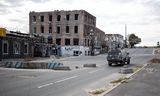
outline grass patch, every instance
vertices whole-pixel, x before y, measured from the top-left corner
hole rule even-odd
[[[106,89],[102,88],[101,89],[97,89],[91,92],[90,93],[95,95],[100,94],[106,91]]]
[[[128,83],[126,82],[130,79],[125,77],[124,78],[120,78],[116,80],[109,82],[112,83]]]

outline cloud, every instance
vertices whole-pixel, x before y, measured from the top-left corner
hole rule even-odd
[[[0,0],[0,26],[7,26],[7,28],[15,29],[17,30],[18,29],[24,32],[28,32],[29,28],[28,27],[29,20],[28,15],[30,11],[37,11],[39,12],[44,11],[65,10],[78,10],[82,9],[87,11],[93,15],[97,18],[96,24],[97,22],[97,27],[106,32],[107,33],[116,33],[124,35],[124,25],[127,24],[128,26],[128,33],[134,33],[137,35],[142,37],[142,42],[148,44],[150,36],[154,37],[154,35],[159,36],[160,36],[160,34],[154,34],[156,33],[160,31],[160,30],[158,30],[160,27],[160,15],[159,11],[160,7],[160,0]],[[155,39],[151,41],[157,40],[155,36]]]
[[[51,0],[29,0],[35,3],[42,3],[50,1]]]
[[[0,14],[2,15],[9,14],[13,11],[11,10],[16,10],[14,9],[19,8],[27,4],[27,2],[40,3],[42,3],[50,1],[51,0],[26,0],[28,1],[24,0],[1,0],[0,3]]]

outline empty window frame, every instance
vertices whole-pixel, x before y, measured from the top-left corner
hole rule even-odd
[[[57,15],[57,21],[61,21],[61,15]]]
[[[39,17],[41,18],[41,22],[44,22],[44,16]]]
[[[66,33],[69,33],[69,26],[66,26]]]
[[[78,26],[74,26],[74,33],[78,33]]]
[[[9,50],[9,46],[8,41],[3,41],[2,46],[2,50],[3,54],[8,54]]]
[[[34,33],[38,32],[37,31],[36,27],[34,27],[33,30]]]
[[[78,38],[74,38],[73,41],[73,45],[79,45],[79,39]]]
[[[70,45],[70,39],[65,39],[65,45]]]
[[[61,39],[56,39],[56,43],[57,45],[61,45]]]
[[[59,35],[60,31],[60,26],[57,26],[56,30],[57,29],[56,31]]]
[[[41,26],[41,33],[44,33],[44,26]]]
[[[36,22],[36,16],[33,16],[33,22]]]
[[[75,20],[79,20],[78,19],[79,14],[75,14]]]
[[[69,21],[70,19],[70,15],[68,13],[66,16],[66,20]]]
[[[49,15],[49,21],[52,21],[52,15]]]
[[[49,26],[49,33],[52,33],[52,26]]]

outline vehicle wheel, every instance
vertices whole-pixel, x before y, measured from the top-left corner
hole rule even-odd
[[[130,60],[129,61],[128,59],[127,64],[130,64]]]
[[[125,65],[125,61],[122,61],[121,64],[122,66]]]
[[[108,62],[108,65],[111,66],[112,66],[112,62]]]

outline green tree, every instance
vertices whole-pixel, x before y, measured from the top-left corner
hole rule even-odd
[[[140,38],[134,34],[132,34],[130,35],[128,40],[131,47],[132,48],[137,44],[141,42],[141,38]]]

